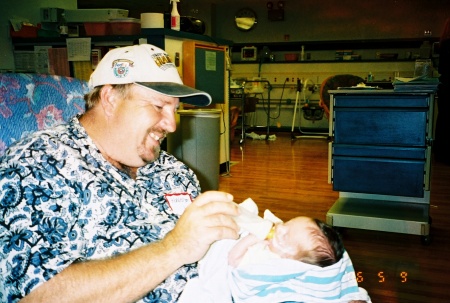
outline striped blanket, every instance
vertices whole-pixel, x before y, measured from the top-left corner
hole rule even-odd
[[[239,267],[228,272],[228,281],[231,293],[235,303],[267,303],[291,301],[298,302],[315,302],[319,303],[340,302],[348,302],[352,300],[361,300],[370,301],[366,292],[360,289],[357,283],[353,266],[351,261],[347,252],[345,252],[343,257],[338,263],[324,268],[288,259],[274,259],[257,266],[252,265]]]
[[[242,264],[235,268],[228,265],[228,254],[231,249],[239,240],[222,240],[213,244],[205,256],[199,263],[199,277],[188,281],[178,303],[267,303],[290,302],[321,303],[347,303],[353,300],[359,300],[371,303],[370,299],[366,291],[358,286],[353,266],[348,253],[344,252],[342,259],[335,264],[324,268],[289,259],[275,258],[264,260],[258,263]],[[258,228],[266,229],[263,234],[267,235],[267,229],[262,221],[281,222],[267,209],[264,213],[264,219],[252,220],[251,215],[247,215],[242,218],[238,218],[237,222],[241,228],[250,230],[256,235]],[[244,214],[248,212],[254,216],[258,214],[258,208],[255,202],[249,198],[240,204]]]
[[[237,242],[234,240],[222,240],[213,244],[205,257],[199,264],[199,277],[189,281],[178,303],[259,303],[294,302],[321,303],[347,303],[353,300],[360,300],[371,302],[367,292],[358,286],[353,266],[347,251],[341,260],[335,264],[324,268],[288,259],[274,259],[257,265],[251,264],[233,268],[227,264],[227,256],[230,249]]]

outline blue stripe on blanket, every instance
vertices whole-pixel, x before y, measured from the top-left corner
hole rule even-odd
[[[232,284],[231,287],[232,294],[236,302],[280,302],[284,301],[327,302],[338,302],[349,295],[352,296],[360,292],[356,279],[353,266],[347,253],[345,251],[343,259],[331,266],[323,268],[316,266],[296,261],[283,259],[275,259],[266,264],[255,266],[245,266],[232,270],[231,275]],[[264,301],[257,301],[257,298],[265,298]]]
[[[275,275],[272,273],[269,275],[253,274],[245,271],[237,269],[238,274],[240,278],[262,282],[269,282],[274,283],[281,282],[293,279],[300,279],[303,283],[322,284],[328,284],[334,282],[342,282],[343,276],[354,271],[353,265],[350,265],[345,268],[345,270],[336,274],[332,276],[324,276],[312,275],[315,271],[307,271],[304,273],[295,272],[295,273],[280,275]]]
[[[349,287],[340,291],[339,294],[328,296],[322,295],[324,294],[318,295],[313,294],[315,293],[308,293],[308,297],[312,299],[313,298],[329,301],[333,301],[338,300],[345,296],[349,294],[358,293],[360,288],[354,285],[353,287]],[[254,295],[260,297],[267,297],[275,295],[286,294],[294,294],[298,293],[291,288],[285,287],[275,287],[269,288],[262,288]],[[307,294],[306,290],[303,296]]]

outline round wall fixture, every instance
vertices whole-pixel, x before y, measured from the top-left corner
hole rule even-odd
[[[252,9],[248,8],[242,8],[236,12],[235,19],[235,23],[238,29],[242,31],[248,31],[255,27],[257,20],[256,14]]]

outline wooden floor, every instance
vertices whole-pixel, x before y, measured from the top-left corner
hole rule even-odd
[[[450,166],[432,161],[432,171],[430,213],[432,220],[431,235],[433,240],[429,246],[422,245],[420,236],[414,235],[354,229],[344,229],[342,234],[345,246],[352,260],[360,281],[360,286],[368,291],[374,303],[398,302],[403,303],[417,303],[450,302]],[[230,172],[220,177],[220,190],[230,192],[238,203],[250,196],[259,206],[261,211],[268,208],[283,220],[300,215],[311,216],[325,221],[327,211],[332,206],[338,195],[327,182],[328,143],[326,139],[315,139],[304,137],[292,141],[289,133],[275,133],[276,140],[270,141],[246,139],[243,144],[239,144],[240,137],[236,136],[231,145],[231,163]]]

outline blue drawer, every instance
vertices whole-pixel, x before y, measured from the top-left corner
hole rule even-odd
[[[427,109],[419,110],[375,109],[360,109],[336,108],[334,111],[335,124],[334,129],[334,142],[338,143],[357,144],[392,145],[415,146],[426,146],[426,135],[427,113]]]
[[[333,143],[333,156],[367,157],[389,158],[394,159],[408,159],[425,160],[426,156],[426,147],[399,147],[387,146],[365,145],[357,145],[339,144]]]
[[[395,108],[403,109],[410,108],[421,108],[428,109],[430,101],[429,94],[420,94],[416,95],[406,94],[382,94],[378,95],[356,94],[347,95],[334,95],[334,108],[340,107],[355,108],[382,108],[380,109]]]
[[[426,146],[426,135],[429,100],[427,96],[419,95],[405,96],[399,95],[393,96],[389,95],[385,96],[369,96],[339,95],[334,97],[334,142],[345,144],[361,144],[407,146]]]
[[[425,159],[416,159],[411,155],[410,159],[404,158],[363,157],[339,155],[333,155],[333,189],[336,191],[398,196],[419,197],[424,197],[424,181]]]

